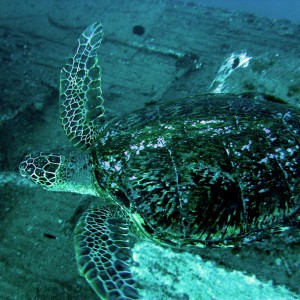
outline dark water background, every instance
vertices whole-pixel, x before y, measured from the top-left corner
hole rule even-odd
[[[298,23],[300,20],[300,2],[297,0],[230,0],[226,1],[222,0],[197,0],[197,2],[205,5],[220,8],[222,8],[233,11],[242,11],[256,14],[258,16],[264,17],[268,17],[274,19],[288,19],[294,22]]]

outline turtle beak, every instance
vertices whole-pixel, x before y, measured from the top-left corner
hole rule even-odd
[[[20,163],[19,167],[19,171],[22,177],[26,177],[29,178],[34,172],[33,167],[32,169],[31,164],[32,163],[33,163],[33,159],[31,157],[31,155],[26,155],[25,160]],[[32,160],[32,162],[31,161]]]
[[[27,175],[27,170],[26,172],[27,165],[26,161],[24,161],[20,163],[19,168],[20,173],[22,177],[26,177]]]

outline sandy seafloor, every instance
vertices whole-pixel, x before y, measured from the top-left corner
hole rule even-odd
[[[80,214],[95,198],[87,196],[50,192],[35,188],[18,175],[18,165],[24,154],[34,151],[46,150],[67,151],[72,148],[65,136],[61,126],[58,111],[59,72],[82,30],[91,23],[101,20],[104,26],[105,38],[99,54],[103,73],[103,91],[107,111],[112,115],[122,114],[143,106],[145,102],[152,100],[162,101],[210,91],[211,84],[218,74],[218,70],[231,53],[238,51],[252,58],[248,66],[239,68],[228,77],[218,77],[223,92],[257,91],[271,94],[299,108],[300,80],[300,26],[285,20],[271,20],[244,13],[234,13],[203,7],[192,2],[139,0],[109,1],[14,1],[2,0],[0,4],[0,63],[1,112],[0,119],[0,181],[1,185],[0,210],[0,299],[96,299],[95,295],[77,271],[74,255],[72,231]],[[137,262],[134,272],[144,287],[142,293],[146,299],[300,299],[300,240],[299,227],[292,227],[280,234],[242,248],[234,249],[202,249],[197,253],[177,252],[142,240],[134,249]],[[146,32],[142,35],[133,35],[132,28],[136,25],[143,25]]]

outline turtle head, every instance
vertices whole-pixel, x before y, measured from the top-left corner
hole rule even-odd
[[[38,185],[48,190],[72,192],[76,193],[96,195],[93,173],[93,167],[88,155],[82,155],[78,156],[72,155],[68,156],[64,156],[51,153],[41,152],[39,153],[33,153],[26,156],[24,160],[20,163],[19,168],[21,175]]]
[[[62,159],[61,155],[57,155],[50,153],[39,153],[37,154],[33,153],[26,156],[24,161],[20,163],[19,168],[20,172],[22,176],[27,178],[36,184],[46,189],[52,189],[56,185],[59,180],[59,171],[61,167]]]

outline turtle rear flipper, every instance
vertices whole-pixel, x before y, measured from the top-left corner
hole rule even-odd
[[[96,208],[87,210],[81,217],[75,229],[75,244],[76,258],[80,274],[85,277],[94,290],[101,299],[140,299],[139,294],[135,286],[135,282],[131,273],[130,268],[132,261],[132,255],[130,247],[129,224],[124,213],[116,206]]]
[[[69,58],[65,66],[61,71],[60,82],[60,112],[64,129],[69,140],[76,146],[82,149],[87,149],[91,147],[101,130],[104,120],[104,111],[101,87],[101,70],[96,52],[101,43],[103,35],[101,23],[94,23],[85,30],[78,39],[78,43],[73,54]]]

